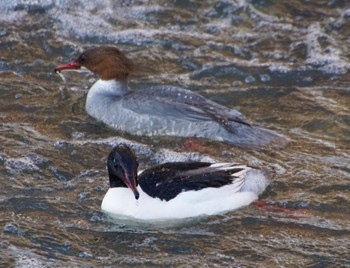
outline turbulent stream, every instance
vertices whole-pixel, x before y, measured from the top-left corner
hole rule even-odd
[[[350,183],[350,2],[345,0],[223,0],[216,1],[164,0],[87,1],[81,0],[0,0],[0,7],[0,226],[0,267],[177,267],[350,267]],[[271,129],[287,137],[290,141],[284,148],[276,148],[273,144],[260,149],[244,148],[218,142],[201,140],[194,145],[182,138],[170,137],[142,137],[118,132],[87,116],[84,106],[87,91],[97,77],[88,73],[68,73],[66,85],[53,71],[56,66],[74,58],[86,47],[97,44],[115,44],[141,67],[130,79],[130,86],[138,90],[157,84],[177,85],[189,89],[226,106],[240,110],[253,125]],[[141,168],[164,162],[185,160],[232,161],[267,167],[276,173],[273,182],[262,198],[265,202],[306,213],[309,217],[300,217],[250,206],[220,215],[174,222],[148,223],[124,219],[112,221],[100,210],[101,201],[108,187],[106,158],[112,146],[122,142],[129,144],[138,154]]]

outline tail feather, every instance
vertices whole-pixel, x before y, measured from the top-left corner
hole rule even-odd
[[[247,192],[248,191],[256,193],[258,195],[262,194],[263,192],[266,188],[271,182],[272,178],[271,174],[266,170],[264,169],[258,169],[252,168],[247,172],[244,183],[239,191],[243,192]]]
[[[223,137],[224,141],[229,143],[247,146],[262,146],[270,144],[279,147],[285,146],[288,141],[288,139],[274,131],[262,128],[239,124],[240,123],[230,123],[231,131],[227,131]]]

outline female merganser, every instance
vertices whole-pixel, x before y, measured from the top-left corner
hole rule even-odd
[[[235,209],[248,205],[259,197],[270,182],[271,178],[267,171],[234,163],[179,162],[171,162],[158,165],[137,173],[138,165],[135,154],[128,146],[122,144],[115,147],[108,156],[107,164],[110,187],[103,199],[101,209],[112,216],[126,216],[144,220],[177,219],[206,215],[211,215]]]
[[[89,90],[86,102],[86,111],[93,117],[116,129],[132,134],[153,136],[158,135],[204,138],[242,145],[260,145],[283,142],[283,138],[275,132],[260,128],[253,127],[245,121],[244,116],[238,112],[206,99],[200,95],[178,87],[170,86],[156,86],[140,91],[133,91],[129,89],[127,81],[128,76],[134,69],[133,63],[117,48],[113,46],[99,46],[87,50],[70,63],[58,66],[54,72],[60,72],[64,70],[76,70],[84,67],[101,77]]]

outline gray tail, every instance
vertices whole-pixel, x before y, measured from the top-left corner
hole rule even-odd
[[[280,147],[284,147],[288,142],[288,138],[282,135],[281,135],[274,131],[262,128],[239,124],[240,123],[231,123],[232,129],[230,132],[225,133],[224,137],[223,137],[226,142],[239,145],[246,146],[257,147],[269,145]]]

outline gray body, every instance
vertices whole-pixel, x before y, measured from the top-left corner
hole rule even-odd
[[[140,91],[131,91],[128,87],[127,82],[122,82],[114,80],[98,80],[90,89],[87,97],[86,106],[87,112],[93,117],[118,130],[136,135],[159,136],[197,137],[238,144],[253,145],[262,145],[270,143],[273,139],[280,138],[278,134],[265,129],[252,127],[245,122],[242,114],[237,111],[208,100],[197,94],[181,88],[170,86],[159,86],[147,88]]]

